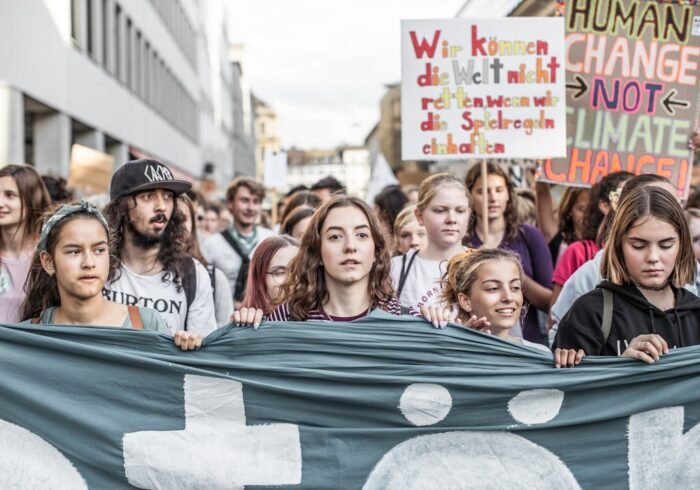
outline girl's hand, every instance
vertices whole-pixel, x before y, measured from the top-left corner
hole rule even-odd
[[[662,354],[666,354],[669,350],[668,345],[664,338],[657,334],[646,334],[635,337],[622,355],[624,357],[634,358],[651,364],[658,360]]]
[[[459,317],[454,322],[466,327],[481,331],[487,333],[491,333],[489,329],[491,324],[485,317],[478,318],[476,315],[471,315],[466,321],[462,321]]]
[[[431,322],[434,328],[442,329],[446,327],[448,322],[452,321],[452,317],[453,315],[451,309],[432,306],[421,306],[420,311],[421,315],[429,322]]]
[[[184,351],[193,350],[198,350],[202,345],[203,338],[201,335],[186,331],[180,330],[176,331],[173,339],[175,345]]]
[[[254,329],[258,329],[264,315],[263,310],[258,308],[248,308],[244,307],[239,310],[235,310],[230,319],[236,326],[246,327],[247,326],[253,326]]]
[[[573,367],[581,363],[586,354],[582,349],[565,349],[557,348],[554,352],[554,364],[556,368],[567,367]]]

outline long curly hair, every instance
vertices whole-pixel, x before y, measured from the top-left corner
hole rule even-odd
[[[190,255],[186,252],[188,242],[187,233],[183,225],[186,219],[184,213],[178,209],[177,199],[173,199],[173,211],[163,233],[157,258],[163,268],[162,281],[167,284],[174,283],[178,292],[182,291],[186,260],[192,260]],[[125,235],[124,230],[127,225],[128,211],[136,206],[135,194],[128,194],[111,201],[106,207],[104,213],[112,232],[112,248],[115,252],[116,257],[110,268],[110,273],[108,281],[118,280],[120,276],[121,258],[121,252],[124,246]]]
[[[391,258],[381,226],[368,205],[359,198],[338,194],[325,203],[315,212],[307,229],[301,240],[299,253],[291,260],[287,281],[281,286],[282,292],[281,299],[277,304],[286,303],[292,317],[299,321],[306,320],[310,311],[321,308],[328,300],[328,290],[325,279],[325,273],[321,263],[322,230],[329,212],[336,208],[354,207],[360,210],[366,216],[375,248],[375,261],[369,275],[368,293],[372,307],[387,303],[393,299],[395,295],[390,276],[391,266]]]
[[[56,275],[49,275],[44,269],[41,262],[41,251],[36,250],[24,285],[25,298],[20,307],[20,321],[36,318],[40,316],[47,308],[61,305]],[[67,223],[77,219],[93,219],[103,224],[95,215],[85,211],[80,211],[61,219],[49,232],[46,243],[46,252],[52,257],[55,252],[55,247],[61,232]],[[36,221],[41,227],[52,215],[66,203],[59,203],[52,206]],[[109,251],[110,269],[115,260],[114,250],[111,246],[112,239],[108,229],[107,234]]]

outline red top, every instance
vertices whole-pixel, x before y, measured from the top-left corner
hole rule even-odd
[[[566,281],[582,265],[589,260],[591,260],[600,249],[594,240],[580,240],[569,245],[559,259],[554,270],[552,278],[552,283],[563,286]]]

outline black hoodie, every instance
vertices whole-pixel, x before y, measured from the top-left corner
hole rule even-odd
[[[621,355],[634,338],[643,334],[657,334],[663,337],[671,348],[700,344],[700,298],[683,288],[673,288],[676,306],[665,311],[661,310],[647,300],[636,286],[627,284],[620,286],[604,280],[593,290],[578,298],[560,322],[553,347],[577,349],[583,349],[587,355]],[[603,345],[602,321],[603,313],[603,288],[613,291],[613,306],[612,327],[607,343]]]

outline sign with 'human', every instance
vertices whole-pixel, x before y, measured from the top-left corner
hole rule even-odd
[[[623,170],[637,174],[652,173],[667,177],[677,189],[679,196],[687,196],[691,179],[692,155],[688,142],[697,125],[700,65],[700,30],[698,24],[700,9],[695,2],[667,2],[628,0],[574,0],[566,2],[566,70],[568,145],[567,158],[546,161],[542,166],[542,179],[549,182],[590,187],[608,173]]]
[[[565,110],[563,22],[560,18],[509,18],[503,19],[402,20],[402,82],[401,86],[402,160],[462,160],[482,157],[497,158],[536,158],[565,155]]]

